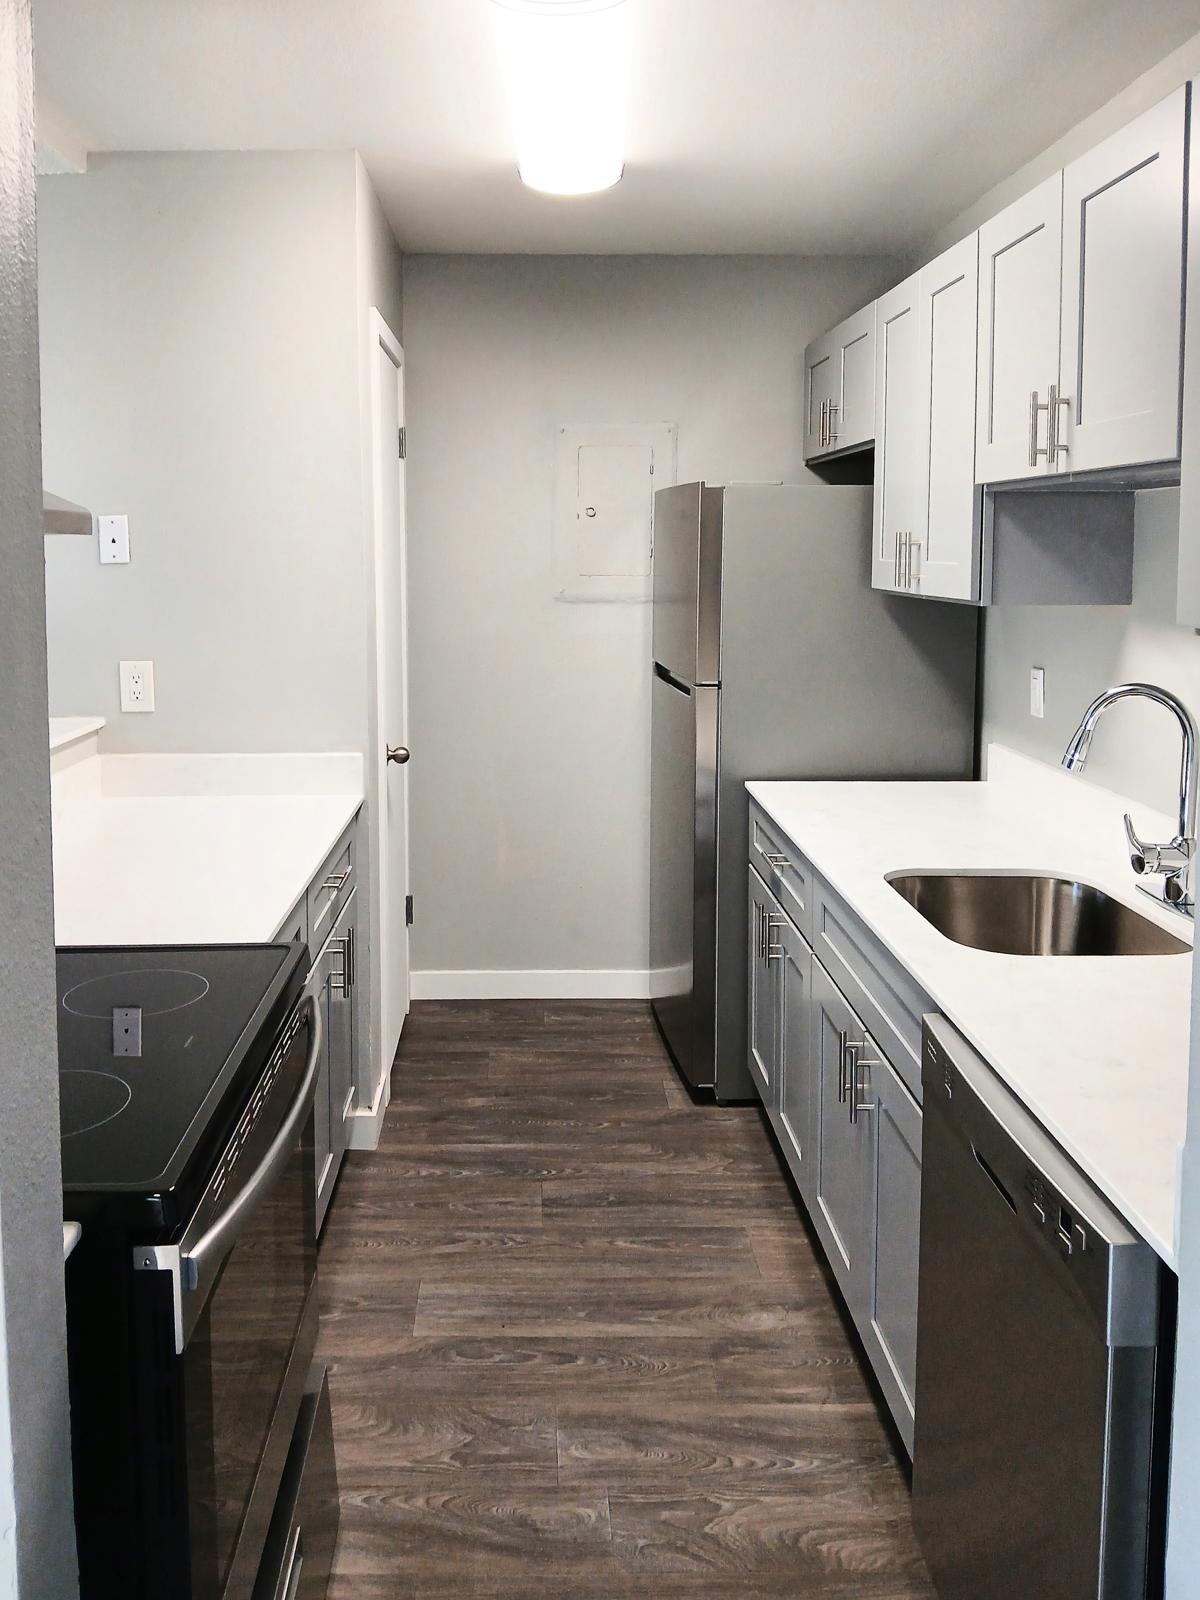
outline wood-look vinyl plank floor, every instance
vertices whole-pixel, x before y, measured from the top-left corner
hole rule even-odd
[[[344,1518],[330,1600],[865,1600],[934,1600],[911,1530],[906,1477],[853,1350],[841,1309],[789,1189],[759,1110],[694,1104],[667,1060],[646,1006],[637,1002],[426,1002],[414,1006],[393,1072],[393,1097],[379,1150],[348,1157],[321,1245],[322,1355],[328,1364]]]

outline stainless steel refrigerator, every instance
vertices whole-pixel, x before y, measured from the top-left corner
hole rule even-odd
[[[973,774],[977,612],[968,607],[886,594],[871,587],[871,489],[858,487],[712,486],[697,482],[657,491],[654,512],[650,911],[650,959],[653,1011],[683,1077],[721,1099],[747,1099],[754,1093],[746,1062],[746,880],[748,853],[748,778],[967,778]]]

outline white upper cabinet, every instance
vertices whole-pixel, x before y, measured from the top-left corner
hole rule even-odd
[[[872,583],[875,588],[905,591],[908,587],[908,558],[920,515],[921,431],[918,412],[918,295],[919,275],[914,275],[876,301],[876,352],[875,387],[877,422],[874,474]]]
[[[967,601],[979,599],[982,497],[974,482],[979,240],[972,234],[920,271],[918,286],[918,332],[917,407],[921,445],[915,546],[910,561],[910,589],[926,596]]]
[[[876,389],[878,424],[875,456],[872,579],[875,588],[971,602],[979,598],[982,499],[974,483],[978,238],[972,235],[877,301]]]
[[[865,447],[875,439],[875,307],[874,302],[848,318],[828,334],[809,345],[805,354],[805,460]]]
[[[1049,393],[1058,384],[1062,249],[1062,176],[1060,172],[989,221],[979,230],[978,371],[975,459],[975,480],[981,483],[1030,478],[1048,471]]]
[[[1060,470],[1080,471],[1170,460],[1179,455],[1179,412],[1185,213],[1184,187],[1187,89],[1180,90],[1066,168],[1063,178],[1063,247],[1061,372],[1055,437]]]

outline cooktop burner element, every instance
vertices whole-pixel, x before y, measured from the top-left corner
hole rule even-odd
[[[65,1140],[99,1127],[119,1116],[130,1103],[133,1093],[125,1080],[112,1074],[93,1071],[69,1069],[60,1073],[61,1121],[61,1137]]]
[[[156,1195],[175,1188],[188,1164],[207,1139],[218,1137],[227,1102],[251,1044],[269,1022],[276,1029],[298,997],[303,977],[300,951],[284,945],[62,949],[58,951],[60,1095],[64,1190]]]
[[[208,980],[199,974],[174,968],[160,968],[116,972],[87,980],[74,986],[61,999],[62,1006],[74,1015],[111,1021],[113,1009],[135,1005],[141,1009],[144,1016],[161,1015],[197,1003],[207,995],[210,986]],[[153,992],[153,1008],[135,997]]]

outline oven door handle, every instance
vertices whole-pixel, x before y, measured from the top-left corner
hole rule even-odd
[[[185,1320],[194,1323],[194,1316],[185,1319],[183,1293],[195,1294],[204,1289],[206,1280],[229,1253],[233,1242],[292,1155],[297,1136],[307,1114],[319,1068],[323,1038],[320,1007],[311,993],[301,1003],[307,1007],[311,1031],[308,1056],[303,1076],[284,1121],[256,1169],[222,1213],[198,1239],[182,1248],[178,1245],[141,1247],[134,1250],[134,1270],[166,1270],[172,1275],[176,1354],[182,1354],[186,1344],[187,1330]]]

